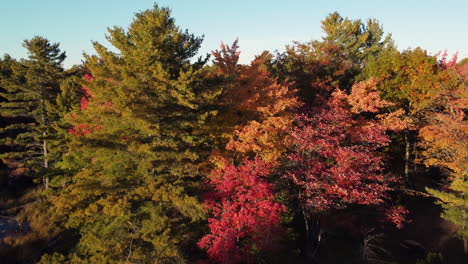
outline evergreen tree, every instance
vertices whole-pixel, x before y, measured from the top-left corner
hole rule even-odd
[[[352,85],[368,61],[384,50],[393,47],[393,42],[390,35],[384,36],[382,27],[375,19],[370,19],[365,23],[360,20],[350,20],[335,12],[326,17],[322,22],[322,29],[325,35],[322,39],[304,43],[295,42],[293,46],[286,46],[286,51],[278,56],[271,66],[273,72],[281,79],[288,79],[294,82],[302,101],[308,104],[316,104],[321,102],[319,98],[331,96],[332,89],[338,87],[343,90],[350,91]]]
[[[24,80],[24,76],[19,75],[15,70],[19,67],[19,62],[15,60],[6,54],[1,62],[0,81],[0,119],[1,117],[0,130],[1,136],[0,143],[1,147],[0,158],[10,169],[5,168],[5,176],[10,177],[7,175],[19,174],[24,171],[24,167],[30,163],[30,158],[29,149],[33,147],[34,142],[31,137],[31,132],[34,126],[34,119],[28,114],[31,107],[27,100],[24,93],[17,84]],[[8,178],[4,181],[8,182]]]
[[[75,76],[81,72],[75,68],[65,72],[61,66],[66,54],[60,51],[58,44],[51,44],[48,40],[41,37],[35,37],[30,40],[26,40],[23,45],[28,49],[29,59],[17,61],[7,56],[1,62],[1,74],[0,83],[2,87],[0,117],[2,121],[2,150],[1,157],[10,168],[6,175],[20,179],[29,179],[25,181],[15,180],[8,188],[10,194],[9,199],[2,203],[2,212],[13,219],[18,223],[28,223],[18,225],[12,234],[5,236],[3,249],[7,252],[11,261],[21,263],[40,257],[42,250],[48,248],[61,232],[60,227],[55,224],[55,217],[51,205],[41,187],[24,183],[41,178],[45,188],[49,188],[49,178],[63,172],[56,167],[64,152],[67,130],[62,117],[73,108],[78,108],[81,95],[81,86],[77,86]]]
[[[190,62],[200,46],[202,39],[179,29],[174,23],[169,10],[155,5],[153,9],[138,13],[127,31],[117,27],[109,29],[108,41],[119,51],[114,52],[98,43],[93,44],[98,55],[92,56],[86,55],[86,66],[90,74],[85,76],[83,83],[86,94],[80,110],[65,117],[73,126],[69,131],[72,136],[62,166],[77,172],[63,183],[64,187],[52,201],[57,209],[57,213],[67,218],[66,227],[79,229],[81,237],[76,248],[68,257],[70,263],[176,263],[183,260],[188,252],[196,248],[197,229],[193,228],[205,217],[197,197],[199,185],[203,176],[203,162],[210,150],[210,140],[206,125],[211,116],[216,114],[212,102],[218,93],[210,91],[201,79],[203,75],[202,61]],[[53,257],[49,256],[43,258],[43,263],[49,263]]]
[[[11,79],[12,75],[12,64],[16,62],[8,55],[6,55],[2,58],[0,58],[0,121],[0,155],[2,159],[0,161],[0,190],[8,186],[9,178],[9,170],[4,159],[3,154],[11,151],[10,146],[4,139],[5,138],[13,136],[14,129],[11,128],[13,121],[10,117],[12,115],[9,110],[6,110],[5,106],[13,96],[14,91],[10,91],[5,88],[7,85],[7,81]]]
[[[52,122],[50,114],[60,89],[60,83],[64,76],[61,64],[65,58],[65,53],[60,51],[58,43],[52,44],[46,39],[41,37],[35,37],[30,40],[25,40],[23,46],[28,50],[29,58],[13,64],[9,78],[3,79],[2,85],[5,90],[2,96],[7,100],[1,104],[1,115],[12,120],[10,124],[3,128],[3,132],[8,134],[1,142],[9,147],[9,151],[2,154],[2,158],[12,160],[20,167],[26,168],[28,172],[36,177],[42,174],[44,187],[48,189],[49,183],[48,171],[51,162],[48,141],[48,137],[53,133]]]

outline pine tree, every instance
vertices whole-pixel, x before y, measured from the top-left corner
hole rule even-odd
[[[13,123],[13,118],[8,117],[13,115],[8,113],[12,111],[6,111],[5,105],[11,100],[15,92],[7,90],[7,83],[12,77],[12,64],[17,62],[8,55],[4,55],[4,57],[0,59],[0,123],[0,157],[2,157],[0,161],[0,188],[3,192],[3,188],[8,186],[9,178],[9,171],[8,166],[4,163],[7,163],[4,158],[4,153],[11,151],[11,143],[9,146],[4,139],[8,137],[12,137],[14,130],[10,128]]]
[[[78,229],[81,237],[73,253],[68,256],[71,263],[175,263],[184,259],[191,248],[196,249],[197,229],[193,228],[204,218],[204,212],[197,198],[199,183],[203,176],[203,162],[210,152],[210,138],[205,125],[216,112],[212,100],[218,95],[203,83],[203,61],[190,63],[200,46],[202,39],[179,29],[174,23],[169,10],[155,5],[153,9],[138,13],[127,31],[117,27],[109,29],[108,41],[119,51],[114,52],[98,43],[93,43],[97,54],[93,56],[86,55],[86,67],[89,72],[83,79],[83,89],[87,92],[79,110],[65,117],[72,126],[69,131],[72,137],[62,166],[77,172],[62,183],[65,187],[52,200],[59,214],[67,218],[65,227]],[[43,258],[43,263],[47,263],[51,257]]]
[[[19,67],[19,63],[6,54],[1,62],[0,83],[0,116],[2,120],[0,131],[2,136],[0,142],[2,149],[0,157],[5,164],[9,165],[9,167],[19,173],[24,171],[24,167],[31,163],[31,158],[28,152],[30,148],[33,148],[34,140],[30,137],[34,127],[34,119],[28,115],[31,107],[27,100],[26,94],[16,84],[24,81],[24,76],[19,75],[15,70]],[[7,170],[9,175],[13,172]]]
[[[66,85],[62,86],[62,80],[76,74],[75,70],[65,73],[61,65],[65,57],[65,53],[60,51],[58,44],[51,44],[47,39],[40,37],[35,37],[30,40],[26,40],[23,45],[28,50],[29,58],[24,60],[16,61],[7,56],[2,62],[1,80],[2,94],[0,116],[5,121],[2,125],[2,147],[5,147],[1,157],[12,168],[8,173],[17,177],[21,176],[38,181],[41,177],[44,188],[49,189],[49,178],[58,174],[56,167],[61,159],[65,138],[57,125],[62,122],[61,118],[73,103],[73,97],[64,93]],[[54,240],[61,230],[56,224],[51,204],[47,200],[47,192],[43,192],[40,185],[35,186],[21,181],[14,182],[8,189],[17,191],[11,194],[11,199],[2,204],[2,211],[19,223],[27,223],[28,228],[24,230],[24,225],[20,224],[14,234],[6,237],[3,242],[5,251],[18,262],[23,262],[38,257],[38,248],[48,247],[50,242]]]
[[[47,189],[49,185],[49,179],[47,172],[51,164],[48,142],[48,137],[53,133],[52,122],[50,114],[60,89],[60,83],[63,78],[63,69],[61,64],[65,58],[65,53],[60,51],[59,44],[51,44],[47,39],[40,37],[35,37],[30,40],[25,40],[23,46],[28,50],[29,58],[13,64],[9,78],[2,79],[3,87],[6,91],[1,95],[7,100],[1,104],[1,115],[11,120],[10,124],[2,129],[9,136],[2,138],[2,143],[9,147],[9,151],[2,154],[2,158],[15,161],[17,167],[25,167],[30,174],[35,176],[42,175],[44,187]]]
[[[60,85],[60,92],[57,96],[54,103],[50,105],[48,116],[54,121],[51,124],[53,131],[48,137],[49,153],[50,159],[54,161],[53,165],[49,170],[49,174],[51,177],[50,185],[54,187],[60,187],[64,185],[68,179],[75,171],[70,169],[64,161],[68,151],[68,144],[72,138],[68,130],[72,128],[70,123],[66,121],[66,116],[79,111],[86,99],[86,91],[82,89],[82,77],[84,71],[81,66],[75,66],[65,72],[65,76]]]
[[[324,34],[322,39],[304,43],[296,42],[292,45],[287,45],[285,53],[279,54],[271,66],[272,70],[280,79],[288,79],[294,82],[294,88],[298,89],[300,98],[305,103],[311,105],[320,104],[321,98],[330,96],[333,89],[337,87],[348,92],[366,63],[384,50],[394,47],[390,35],[384,35],[382,26],[375,20],[370,19],[365,23],[360,20],[350,20],[335,12],[326,17],[321,23]]]

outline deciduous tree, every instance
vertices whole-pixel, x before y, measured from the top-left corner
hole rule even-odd
[[[207,249],[208,257],[220,263],[256,263],[260,260],[254,258],[261,252],[270,251],[276,247],[279,240],[281,215],[285,209],[283,205],[275,201],[275,195],[272,190],[272,186],[267,179],[270,173],[271,165],[257,158],[250,161],[246,159],[237,167],[230,164],[212,174],[209,181],[214,188],[214,192],[210,194],[205,201],[207,206],[212,212],[213,216],[209,220],[210,233],[204,236],[198,243],[200,247]]]

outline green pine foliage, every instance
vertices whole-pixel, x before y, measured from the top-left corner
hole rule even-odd
[[[46,189],[49,183],[48,170],[51,166],[52,161],[50,156],[49,139],[54,132],[52,124],[54,121],[51,116],[55,103],[56,98],[60,91],[60,83],[64,76],[64,71],[61,64],[65,58],[65,53],[60,51],[58,43],[52,44],[46,39],[41,37],[35,37],[30,40],[25,40],[23,45],[28,51],[29,58],[18,62],[4,58],[11,63],[11,70],[6,72],[1,85],[5,91],[1,95],[5,100],[1,104],[0,115],[10,121],[1,131],[7,134],[1,141],[9,150],[0,155],[4,159],[11,160],[19,167],[27,168],[27,173],[36,178],[42,177],[43,183]]]
[[[2,160],[11,163],[15,163],[16,168],[21,168],[26,167],[31,168],[33,164],[31,161],[34,151],[34,140],[31,132],[34,130],[35,120],[29,113],[33,107],[29,101],[32,97],[23,90],[19,84],[24,83],[24,77],[16,70],[20,67],[19,62],[6,55],[1,62],[0,95],[1,99],[0,104],[0,115],[2,120],[0,133],[1,132],[2,136],[0,143],[2,146],[2,152],[1,156]]]
[[[176,27],[168,9],[155,6],[154,9],[138,13],[127,31],[117,27],[109,29],[108,41],[119,51],[114,52],[98,43],[93,44],[98,55],[86,57],[86,67],[89,72],[83,84],[89,91],[88,98],[89,102],[65,118],[74,126],[69,130],[72,135],[62,166],[75,171],[75,175],[62,183],[64,187],[52,200],[59,214],[67,217],[66,227],[79,229],[81,236],[77,248],[68,256],[73,263],[176,263],[183,260],[200,234],[194,226],[199,225],[205,214],[197,197],[199,186],[203,181],[204,161],[210,151],[210,135],[206,128],[207,123],[216,112],[213,100],[218,93],[201,82],[204,72],[201,61],[194,63],[190,61],[200,46],[202,39]]]
[[[317,97],[329,97],[331,88],[338,87],[343,90],[350,91],[352,85],[367,62],[385,50],[393,47],[393,41],[390,35],[384,35],[382,26],[373,18],[365,22],[346,18],[335,12],[326,17],[321,23],[324,34],[321,40],[317,40],[304,43],[296,42],[287,46],[285,53],[280,53],[272,63],[271,70],[280,79],[287,79],[294,82],[294,86],[298,89],[301,99],[307,103],[315,104]]]
[[[443,191],[428,188],[427,191],[439,200],[438,203],[442,206],[443,210],[442,217],[443,218],[454,223],[460,227],[458,233],[460,237],[464,239],[468,239],[468,183],[466,179],[462,178],[455,178],[448,187],[447,190]]]

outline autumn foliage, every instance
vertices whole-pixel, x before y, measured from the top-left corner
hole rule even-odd
[[[214,64],[217,69],[217,74],[225,78],[223,94],[220,99],[222,104],[228,109],[219,116],[225,125],[228,139],[226,146],[227,150],[238,152],[242,155],[254,154],[266,161],[275,161],[286,148],[285,144],[286,132],[291,125],[293,120],[292,110],[300,105],[294,90],[287,81],[280,82],[268,72],[267,65],[272,55],[265,52],[255,58],[250,65],[238,65],[239,54],[237,40],[230,46],[222,45],[220,50],[213,53],[215,59]]]
[[[376,85],[374,80],[364,83],[359,83],[354,86],[351,95],[347,95],[341,90],[334,91],[327,103],[321,106],[312,108],[296,117],[297,126],[290,131],[292,151],[287,157],[291,165],[285,177],[293,182],[298,188],[298,194],[305,207],[314,212],[322,212],[332,208],[343,208],[351,204],[371,205],[383,203],[391,183],[396,179],[383,175],[384,166],[379,151],[389,144],[390,140],[386,133],[387,127],[378,122],[366,118],[359,114],[378,112],[379,109],[390,104],[380,99],[375,91],[365,92],[365,87]]]
[[[279,239],[281,215],[285,210],[283,205],[275,201],[275,196],[272,188],[272,184],[268,183],[268,177],[272,166],[258,159],[251,160],[245,160],[240,166],[229,165],[214,173],[210,178],[209,182],[214,188],[214,192],[210,194],[205,201],[206,207],[212,211],[212,217],[208,218],[210,234],[205,235],[198,243],[199,247],[206,248],[210,258],[221,263],[236,263],[244,261],[255,264],[254,257],[255,251],[274,250]]]
[[[352,20],[333,12],[322,21],[323,37],[309,42],[293,42],[282,52],[263,52],[246,64],[240,63],[239,42],[223,45],[210,56],[196,58],[203,39],[177,27],[169,9],[156,6],[137,14],[128,28],[113,27],[108,30],[109,47],[94,41],[95,54],[85,54],[85,63],[68,70],[61,68],[66,54],[41,36],[24,43],[30,57],[20,61],[5,55],[0,64],[0,262],[53,264],[208,263],[419,263],[431,250],[444,253],[450,244],[456,252],[464,240],[464,251],[468,253],[468,190],[467,59],[459,60],[444,53],[433,56],[421,48],[400,51],[376,20]],[[438,246],[415,242],[420,223],[422,230],[434,230],[434,241],[452,231]],[[10,230],[2,231],[7,222],[16,224]]]

